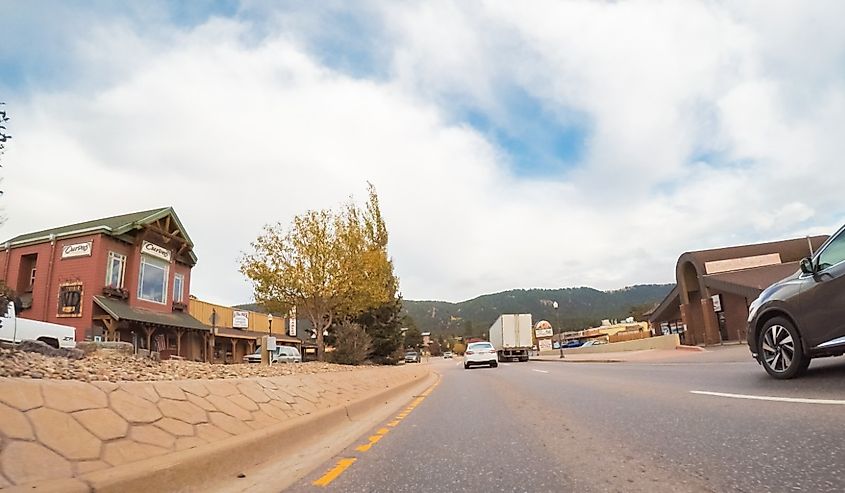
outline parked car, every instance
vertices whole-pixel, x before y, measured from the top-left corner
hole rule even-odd
[[[420,354],[416,351],[412,350],[405,352],[405,362],[408,363],[420,363],[421,359]]]
[[[482,365],[488,365],[492,368],[496,368],[498,366],[497,355],[497,351],[490,342],[476,342],[468,345],[463,358],[464,368],[468,370],[471,366]]]
[[[569,348],[575,348],[579,347],[583,345],[582,341],[576,340],[572,340],[564,342],[563,347],[564,349]]]
[[[275,351],[271,353],[271,363],[301,363],[302,361],[301,355],[297,348],[290,346],[277,345]],[[261,346],[259,346],[253,354],[245,355],[243,358],[244,363],[260,363],[261,359]]]
[[[443,358],[446,359],[451,359],[453,358],[453,354],[451,351],[447,351],[443,353]]]
[[[748,346],[753,356],[773,378],[788,379],[802,374],[808,368],[811,358],[842,355],[845,351],[845,226],[827,240],[813,256],[802,260],[798,272],[768,287],[750,304],[747,336]]]

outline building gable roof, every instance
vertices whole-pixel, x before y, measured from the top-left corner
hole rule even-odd
[[[172,207],[160,208],[109,217],[38,231],[17,236],[5,242],[10,246],[17,246],[40,243],[50,241],[51,237],[60,238],[65,238],[100,233],[112,236],[118,236],[151,224],[158,220],[169,216],[178,228],[181,235],[190,247],[193,247],[193,243]],[[191,250],[190,255],[193,261],[197,260],[195,254]]]

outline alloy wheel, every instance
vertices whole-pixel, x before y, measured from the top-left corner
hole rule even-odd
[[[795,341],[789,330],[785,327],[778,324],[774,324],[767,329],[762,340],[762,348],[763,358],[767,366],[773,371],[779,373],[786,372],[791,366],[795,353]]]

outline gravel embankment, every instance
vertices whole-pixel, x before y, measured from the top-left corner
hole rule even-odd
[[[35,353],[12,349],[0,348],[0,377],[15,377],[94,381],[138,381],[264,377],[346,371],[353,371],[355,367],[328,363],[310,362],[299,364],[277,364],[268,367],[255,364],[237,364],[225,365],[172,360],[157,362],[150,359],[121,354],[115,351],[97,351],[77,360],[60,357],[50,357]]]

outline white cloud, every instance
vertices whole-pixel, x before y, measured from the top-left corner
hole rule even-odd
[[[370,79],[325,67],[302,37],[322,25],[306,15],[268,17],[268,36],[257,40],[248,19],[213,19],[191,30],[165,25],[148,30],[126,22],[104,22],[73,40],[83,78],[53,93],[34,90],[28,100],[14,105],[15,140],[5,157],[6,236],[72,221],[173,204],[194,239],[200,259],[192,277],[193,293],[229,304],[249,299],[249,287],[237,271],[237,258],[266,222],[287,221],[304,209],[336,206],[350,194],[363,196],[367,179],[377,185],[392,237],[391,249],[406,297],[456,300],[511,287],[590,285],[607,289],[640,282],[672,282],[676,256],[682,251],[740,242],[771,240],[841,223],[840,188],[845,172],[838,159],[845,145],[837,136],[845,120],[842,74],[832,68],[841,58],[844,35],[837,30],[832,4],[792,16],[766,2],[735,10],[727,4],[690,2],[577,2],[534,4],[531,11],[510,2],[398,4],[372,4],[386,33],[380,49],[388,54],[387,76]],[[499,91],[508,86],[519,87],[565,121],[574,111],[587,117],[593,131],[577,168],[563,175],[528,178],[513,173],[507,151],[470,126],[456,121],[453,105],[476,106],[507,122]],[[292,19],[310,19],[301,30],[290,29]],[[811,28],[819,31],[807,41],[797,35]]]

